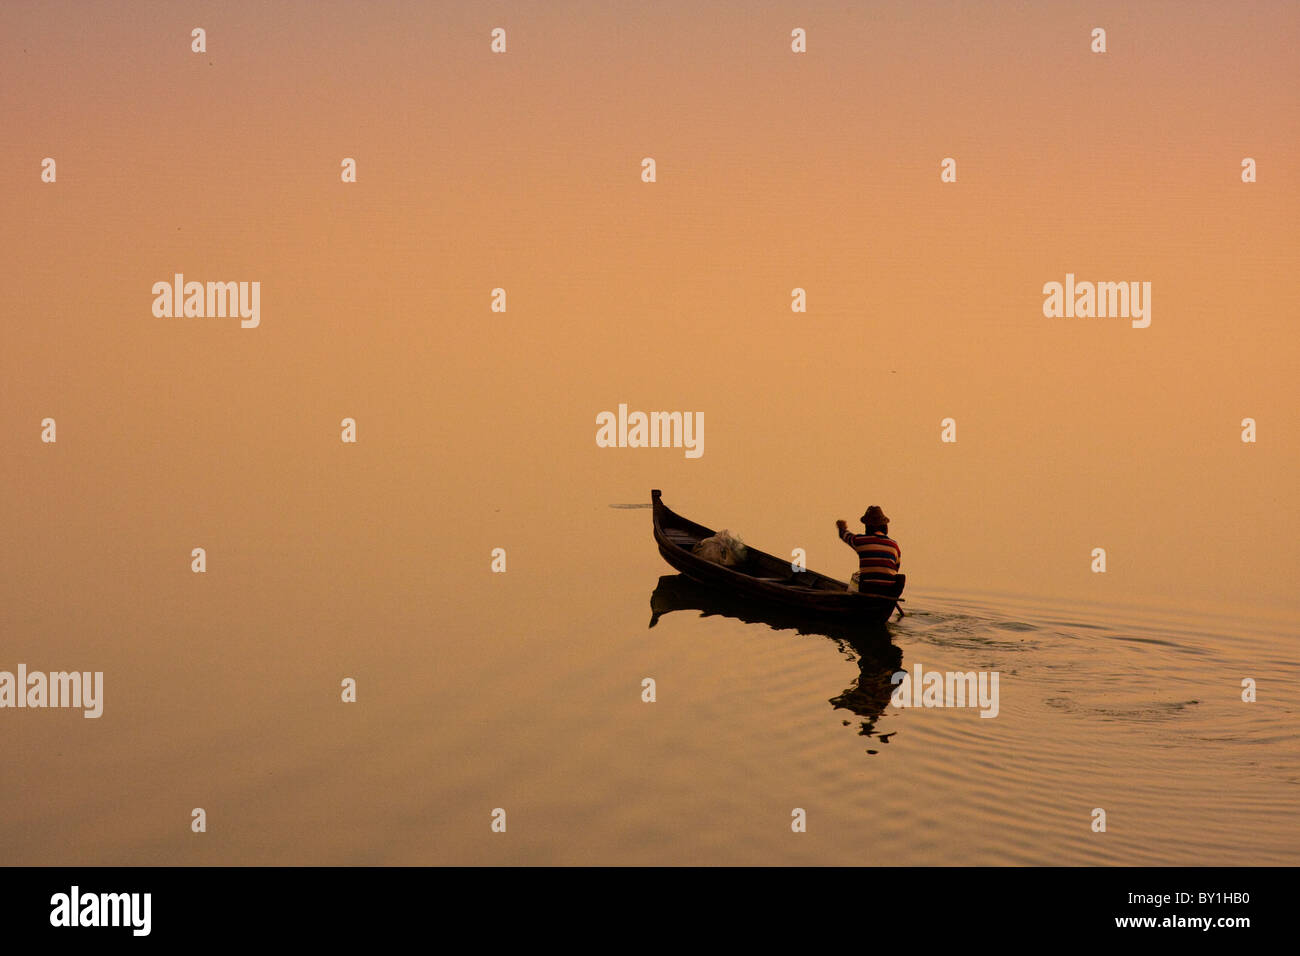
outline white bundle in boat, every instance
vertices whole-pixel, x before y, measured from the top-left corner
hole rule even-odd
[[[725,529],[710,537],[701,540],[693,547],[693,554],[711,562],[730,567],[743,563],[746,557],[746,547],[741,538]]]

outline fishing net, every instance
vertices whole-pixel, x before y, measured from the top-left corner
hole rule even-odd
[[[725,529],[697,543],[693,549],[694,554],[708,561],[725,566],[732,567],[742,564],[746,560],[747,549],[740,537]]]

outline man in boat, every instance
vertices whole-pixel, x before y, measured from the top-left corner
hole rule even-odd
[[[871,505],[860,519],[865,527],[866,534],[853,534],[843,519],[837,520],[836,524],[839,536],[857,552],[859,560],[859,570],[852,575],[848,590],[892,592],[900,566],[901,550],[898,543],[887,536],[889,520],[878,505]]]

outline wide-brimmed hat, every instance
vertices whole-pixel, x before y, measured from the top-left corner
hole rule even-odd
[[[884,513],[881,507],[876,505],[871,505],[860,519],[860,520],[867,528],[888,526],[889,519]]]

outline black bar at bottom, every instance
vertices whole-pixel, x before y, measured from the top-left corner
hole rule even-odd
[[[609,945],[768,942],[773,931],[792,932],[799,945],[970,943],[1130,938],[1141,945],[1202,939],[1228,947],[1286,929],[1282,909],[1295,869],[993,868],[899,868],[860,869],[420,868],[1,868],[0,921],[7,942],[21,937],[75,944],[279,940],[295,944],[398,940],[413,935],[435,943],[453,933],[485,945],[582,941]]]

